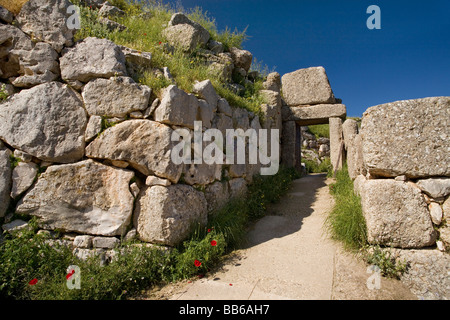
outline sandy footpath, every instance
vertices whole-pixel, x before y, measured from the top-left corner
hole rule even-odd
[[[341,245],[330,240],[323,226],[325,220],[333,205],[333,197],[329,194],[328,185],[333,182],[324,175],[311,175],[295,181],[289,193],[277,204],[270,207],[267,215],[251,227],[244,247],[228,256],[220,266],[201,279],[180,282],[152,290],[146,295],[146,299],[199,300],[253,300],[318,299],[322,300],[357,299],[417,299],[400,281],[381,278],[380,289],[369,289],[366,283],[371,274],[367,272],[367,265],[342,249]]]

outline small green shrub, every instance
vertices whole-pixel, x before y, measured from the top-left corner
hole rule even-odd
[[[329,157],[327,157],[319,164],[318,165],[316,161],[306,159],[302,159],[302,162],[305,163],[307,173],[329,173],[332,169],[332,167],[331,162]]]
[[[1,84],[0,89],[0,102],[1,102],[5,101],[8,97],[9,96],[7,91],[6,88],[6,84]]]
[[[198,274],[205,274],[223,254],[227,245],[224,235],[220,232],[208,229],[210,230],[205,237],[199,238],[195,237],[183,243],[183,251],[176,256],[176,269],[173,278],[175,280],[188,278]]]
[[[12,153],[10,156],[10,165],[11,169],[13,169],[18,166],[18,165],[21,161],[21,159],[17,157],[15,157]]]
[[[248,193],[247,205],[249,206],[249,212],[248,214],[251,219],[257,219],[263,216],[268,204],[277,202],[289,189],[293,180],[298,179],[300,176],[296,170],[292,168],[285,168],[281,167],[278,173],[272,176],[255,176],[252,184],[249,188]]]
[[[399,279],[402,274],[407,271],[407,264],[402,261],[398,261],[387,248],[383,249],[379,245],[365,248],[365,259],[367,263],[371,265],[375,265],[379,267],[383,276],[393,278]]]

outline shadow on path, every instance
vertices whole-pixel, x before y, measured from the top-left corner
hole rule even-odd
[[[323,188],[327,179],[326,174],[313,174],[301,178],[294,181],[290,190],[285,196],[283,196],[279,203],[273,204],[268,207],[266,216],[262,218],[258,221],[250,228],[248,236],[242,247],[244,250],[271,240],[275,238],[282,238],[300,230],[304,219],[310,216],[314,210],[312,206],[317,199],[319,189]]]

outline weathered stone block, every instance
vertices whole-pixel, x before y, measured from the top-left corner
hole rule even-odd
[[[109,167],[91,160],[87,160],[73,164],[51,166],[42,174],[37,182],[27,193],[23,199],[19,201],[16,212],[22,214],[26,214],[38,217],[39,224],[46,229],[60,229],[64,231],[106,236],[123,235],[131,221],[134,198],[129,189],[129,184],[135,173],[131,171]]]
[[[148,86],[137,84],[132,78],[126,77],[113,77],[109,79],[98,78],[91,81],[84,86],[82,93],[86,109],[89,115],[93,115],[109,117],[124,117],[128,114],[134,111],[144,111],[148,107],[151,91]]]
[[[207,221],[207,203],[204,194],[189,186],[180,184],[166,187],[162,186],[155,186],[144,189],[137,201],[135,213],[135,223],[139,238],[143,241],[165,245],[174,246],[187,237],[194,226],[198,224],[205,225]]]
[[[10,145],[28,153],[42,160],[54,162],[67,163],[77,161],[83,157],[85,144],[84,135],[87,122],[87,118],[80,95],[66,85],[58,82],[50,82],[33,87],[16,94],[3,104],[0,110],[0,138]]]
[[[360,186],[361,199],[362,207],[367,226],[368,240],[370,243],[404,248],[420,248],[433,245],[436,239],[436,233],[433,227],[429,212],[423,196],[420,189],[416,187],[411,183],[397,181],[390,179],[376,179],[374,180],[365,180]]]
[[[346,115],[346,106],[342,104],[320,104],[318,105],[310,105],[294,107],[287,106],[283,106],[282,111],[283,121],[297,121],[299,125],[304,126],[320,124],[326,123],[330,117],[341,118],[345,119]]]
[[[193,94],[188,94],[174,85],[171,85],[164,91],[161,103],[154,112],[156,121],[166,124],[184,126],[193,129],[194,127],[194,123],[197,118],[197,114],[199,106],[198,100]]]
[[[281,80],[282,82],[283,95],[286,102],[289,106],[307,105],[320,104],[335,103],[335,99],[324,68],[322,67],[314,67],[310,68],[302,69],[283,75]]]
[[[20,12],[16,17],[20,29],[34,38],[39,41],[43,41],[49,43],[56,51],[60,52],[64,46],[71,46],[73,43],[73,36],[76,29],[69,29],[68,26],[67,21],[70,16],[67,12],[67,8],[73,3],[67,0],[30,0],[24,4]]]
[[[179,180],[182,170],[182,166],[174,164],[171,159],[171,152],[176,143],[171,141],[171,137],[173,130],[168,126],[149,120],[129,120],[116,125],[106,130],[86,148],[86,156],[91,158],[115,160],[126,161],[135,169],[146,175],[150,175],[155,174],[161,177],[166,178],[175,183]]]
[[[409,178],[424,178],[436,176],[450,177],[450,159],[449,155],[450,145],[450,97],[433,97],[423,99],[399,101],[380,105],[369,108],[363,115],[361,131],[364,161],[368,171],[372,176],[393,177],[404,175]]]
[[[127,74],[125,63],[125,57],[120,47],[115,44],[111,41],[106,39],[100,39],[92,37],[88,37],[74,46],[63,51],[63,55],[60,59],[61,77],[67,82],[80,81],[85,83],[95,78],[109,78],[117,76],[126,76]]]

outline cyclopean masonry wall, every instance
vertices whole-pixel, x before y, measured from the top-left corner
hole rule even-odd
[[[410,269],[402,278],[418,296],[427,299],[450,299],[450,254],[450,166],[450,97],[434,97],[414,100],[399,101],[371,107],[363,115],[361,131],[358,135],[356,124],[348,120],[344,124],[344,137],[347,148],[347,158],[350,176],[354,179],[355,190],[361,197],[362,207],[367,226],[368,239],[371,244],[397,248],[394,252],[397,257],[409,263]]]
[[[263,92],[269,102],[261,107],[263,118],[246,110],[234,107],[218,95],[209,80],[196,83],[192,93],[185,92],[177,87],[175,82],[164,90],[159,100],[149,87],[136,83],[131,77],[137,69],[146,69],[170,78],[170,72],[152,68],[151,54],[120,46],[106,39],[88,38],[73,44],[73,32],[58,26],[69,17],[66,10],[70,2],[65,0],[31,0],[25,4],[17,18],[20,24],[0,24],[1,78],[11,96],[0,104],[0,217],[4,220],[3,231],[9,231],[26,226],[26,222],[14,218],[12,212],[37,219],[42,232],[61,231],[67,244],[73,247],[74,253],[83,258],[95,252],[106,255],[124,239],[135,237],[150,243],[173,246],[188,237],[193,225],[206,224],[209,214],[232,198],[244,196],[248,185],[263,166],[258,164],[174,164],[171,157],[175,143],[170,140],[175,129],[185,129],[192,133],[195,121],[202,121],[203,130],[214,128],[225,134],[226,129],[281,129],[280,77],[277,73],[269,74]],[[166,30],[172,45],[178,44],[170,35],[174,28],[185,33],[182,41],[187,51],[200,43],[215,50],[204,50],[205,61],[228,78],[227,74],[236,70],[246,76],[253,58],[250,52],[234,48],[225,53],[218,42],[210,42],[208,32],[182,14],[175,14]],[[11,169],[12,162],[18,161],[18,165]]]
[[[370,243],[394,247],[399,258],[410,261],[410,271],[401,278],[420,296],[426,298],[449,298],[450,195],[449,131],[450,97],[401,101],[369,108],[364,115],[360,133],[356,121],[346,119],[346,107],[334,97],[325,70],[321,67],[302,69],[282,76],[274,72],[268,76],[262,92],[268,102],[261,106],[262,118],[246,110],[235,108],[217,94],[209,80],[196,83],[192,94],[179,89],[167,69],[153,69],[151,52],[139,52],[104,39],[88,38],[73,44],[73,30],[66,28],[68,0],[29,0],[16,17],[0,6],[0,78],[10,97],[0,105],[0,217],[4,222],[2,229],[7,232],[27,225],[25,221],[13,220],[8,208],[24,216],[37,217],[42,232],[62,231],[66,242],[82,259],[95,252],[105,255],[122,241],[135,237],[147,242],[172,246],[185,239],[194,223],[205,224],[210,213],[233,197],[242,197],[254,174],[259,173],[261,165],[209,165],[205,164],[175,165],[170,159],[174,144],[170,138],[175,129],[193,130],[196,119],[202,121],[204,129],[215,128],[224,133],[226,129],[281,129],[281,160],[285,166],[301,168],[301,126],[330,123],[331,162],[335,168],[341,167],[344,157],[342,146],[344,140],[349,173],[361,198]],[[231,81],[232,72],[247,76],[253,58],[250,52],[233,48],[225,53],[222,44],[210,40],[207,31],[181,14],[174,14],[165,32],[168,42],[164,47],[181,45],[187,52],[200,45],[204,47],[202,54],[211,71],[218,72],[226,83],[238,91],[240,86]],[[164,90],[159,100],[150,87],[133,82],[132,77],[141,67],[167,78],[172,84]],[[101,0],[83,1],[106,12],[120,12]],[[104,17],[102,21],[109,28],[123,28]]]
[[[338,169],[342,167],[344,156],[344,152],[341,144],[343,140],[342,131],[342,122],[346,117],[346,107],[335,98],[331,88],[324,67],[311,67],[313,68],[302,69],[286,74],[282,78],[282,83],[284,103],[282,110],[283,121],[282,142],[282,163],[289,167],[295,167],[300,170],[301,168],[301,126],[323,124],[330,123],[330,157],[333,168]]]

